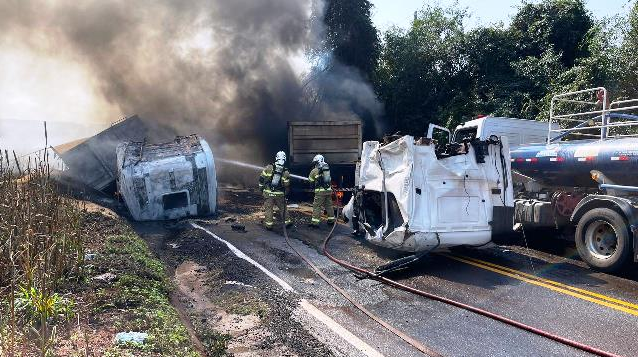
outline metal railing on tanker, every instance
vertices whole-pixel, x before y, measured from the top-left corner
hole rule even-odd
[[[638,137],[638,99],[621,100],[610,102],[607,89],[603,87],[594,88],[560,94],[553,97],[551,102],[548,137],[548,144],[559,141],[566,140],[598,139],[603,140],[612,138],[633,137]]]

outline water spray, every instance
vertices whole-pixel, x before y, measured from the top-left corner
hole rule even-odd
[[[221,158],[217,158],[214,160],[221,162],[237,166],[253,169],[257,171],[262,171],[264,167],[256,165],[239,161],[235,160],[225,159]],[[310,181],[307,177],[291,174],[290,173],[290,177],[300,180],[305,181]]]

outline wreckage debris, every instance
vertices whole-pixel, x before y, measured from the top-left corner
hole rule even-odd
[[[235,223],[231,225],[231,228],[236,231],[245,232],[246,232],[246,226],[241,224]]]
[[[147,144],[143,142],[130,142],[117,145],[118,190],[122,196],[133,218],[139,221],[173,219],[178,219],[183,217],[213,214],[216,210],[217,198],[217,182],[213,154],[207,142],[196,135],[178,137],[172,142],[161,144]]]
[[[114,186],[117,172],[116,159],[116,148],[119,143],[133,141],[141,141],[149,137],[150,129],[144,120],[135,115],[115,123],[105,130],[85,140],[80,140],[53,148],[55,153],[61,158],[68,169],[67,174],[98,191],[103,191]]]

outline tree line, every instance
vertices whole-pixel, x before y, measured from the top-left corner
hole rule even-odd
[[[615,98],[638,97],[638,4],[634,3],[628,15],[601,19],[588,11],[583,0],[545,0],[535,3],[522,2],[508,26],[500,24],[466,29],[463,24],[470,14],[457,6],[423,5],[408,28],[393,27],[381,33],[377,30],[370,19],[373,7],[369,0],[327,0],[324,15],[327,33],[326,42],[335,59],[358,70],[373,86],[377,96],[384,106],[384,121],[388,132],[400,131],[405,134],[422,135],[428,124],[433,123],[450,127],[479,115],[491,115],[543,120],[547,118],[550,98],[555,93],[601,86],[607,87]]]

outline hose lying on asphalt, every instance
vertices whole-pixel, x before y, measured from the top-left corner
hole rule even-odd
[[[320,269],[292,245],[285,226],[284,226],[283,231],[286,243],[316,274],[358,309],[370,318],[392,333],[423,353],[431,357],[442,357],[441,354],[429,348],[405,333],[404,331],[399,330],[371,312],[358,302],[348,293],[344,289],[340,287],[320,270]],[[337,224],[336,220],[328,235],[328,239],[332,236]],[[325,251],[325,241],[324,243],[324,253]]]
[[[322,249],[324,255],[334,262],[352,271],[365,275],[370,278],[399,289],[424,297],[450,305],[490,318],[521,329],[547,338],[580,350],[596,355],[606,357],[620,357],[620,356],[591,346],[568,339],[505,317],[474,306],[469,305],[450,299],[414,288],[379,275],[365,269],[350,264],[335,257],[329,253],[327,247],[329,242],[333,237],[334,230],[337,224],[337,219],[334,225],[324,241]]]

